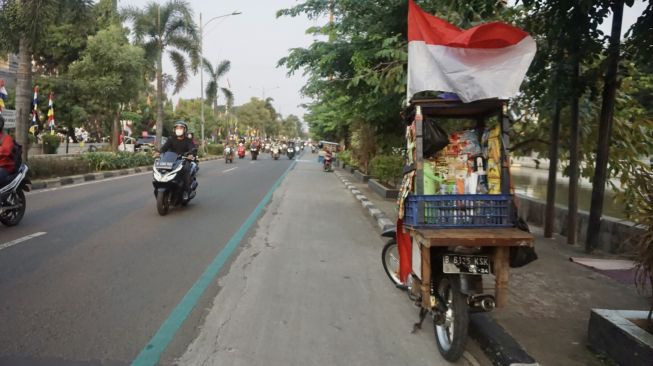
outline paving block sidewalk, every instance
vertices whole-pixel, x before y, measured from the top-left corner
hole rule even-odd
[[[639,294],[633,285],[624,285],[600,273],[571,262],[570,257],[587,256],[580,246],[570,246],[565,243],[565,238],[560,236],[550,239],[543,238],[541,227],[530,227],[536,238],[536,251],[540,259],[522,268],[511,269],[509,287],[509,305],[503,309],[498,309],[491,313],[491,317],[541,365],[561,365],[568,366],[606,365],[601,357],[590,352],[587,347],[587,330],[591,308],[610,309],[648,310],[651,294]],[[396,204],[394,200],[382,199],[363,183],[356,180],[353,175],[338,169],[338,174],[348,181],[350,185],[369,201],[368,205],[372,205],[380,210],[392,223],[396,221]],[[488,279],[484,282],[486,286],[494,282]]]

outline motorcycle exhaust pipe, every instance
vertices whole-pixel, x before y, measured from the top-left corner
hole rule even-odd
[[[468,304],[471,310],[477,312],[488,312],[493,311],[496,307],[496,301],[492,295],[471,295],[468,300]]]

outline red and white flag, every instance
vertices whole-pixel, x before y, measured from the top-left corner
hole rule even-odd
[[[469,102],[482,99],[493,98],[507,99],[516,95],[536,52],[536,45],[533,39],[525,32],[510,25],[498,22],[485,23],[467,30],[462,30],[447,22],[423,11],[413,0],[409,0],[408,25],[408,98],[421,91],[439,91],[456,93],[462,101]]]

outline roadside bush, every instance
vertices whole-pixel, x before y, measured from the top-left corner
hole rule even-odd
[[[28,173],[30,179],[45,179],[54,177],[74,175],[84,174],[90,172],[89,165],[78,157],[74,157],[72,158],[30,158],[27,164],[29,168]]]
[[[224,148],[223,144],[211,144],[207,145],[207,151],[209,155],[222,155],[224,150]]]
[[[372,176],[384,183],[396,187],[398,182],[401,180],[403,169],[403,157],[396,155],[378,155],[372,159],[370,163],[370,168]]]
[[[59,137],[56,135],[45,134],[41,137],[43,141],[43,150],[44,154],[56,154],[59,146],[61,142]]]
[[[98,171],[122,169],[153,164],[154,158],[151,154],[143,153],[138,153],[120,152],[116,153],[110,152],[95,152],[82,154],[81,159],[88,164],[91,171]]]
[[[352,165],[352,157],[350,149],[337,154],[337,159],[347,165]]]

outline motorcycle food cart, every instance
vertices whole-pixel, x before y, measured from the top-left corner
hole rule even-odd
[[[389,242],[383,253],[384,267],[388,275],[400,288],[405,289],[420,308],[420,321],[414,325],[419,329],[426,315],[432,317],[438,350],[446,360],[455,361],[461,357],[466,343],[470,312],[492,311],[496,307],[505,307],[508,301],[508,285],[511,250],[533,247],[534,239],[530,233],[515,227],[518,219],[510,181],[507,132],[509,121],[505,114],[506,100],[491,99],[465,103],[458,100],[434,99],[412,99],[404,114],[407,124],[408,165],[399,199],[399,217],[403,219],[403,227],[397,226],[397,242]],[[439,134],[449,138],[442,145],[447,145],[433,154],[433,140]],[[484,293],[483,280],[494,276],[494,293]],[[392,259],[391,252],[398,254],[399,258]],[[401,271],[395,265],[402,262]],[[451,131],[443,131],[443,124]]]

